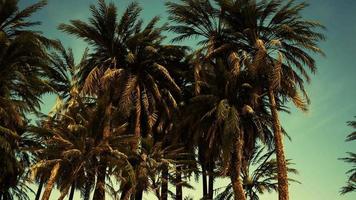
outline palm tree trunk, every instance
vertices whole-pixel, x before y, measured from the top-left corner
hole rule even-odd
[[[59,198],[58,199],[58,200],[62,200],[66,197],[64,196],[67,196],[68,193],[70,188],[70,185],[69,185],[65,187],[64,190],[61,191],[61,194]]]
[[[249,196],[250,200],[254,200],[254,197],[253,190],[250,190],[250,195]]]
[[[93,199],[96,200],[105,200],[105,184],[106,168],[106,164],[102,162],[98,169],[97,180],[94,193]]]
[[[209,183],[208,196],[208,200],[212,200],[213,198],[214,182],[213,168],[214,169],[212,162],[209,167]]]
[[[85,182],[84,200],[89,200],[90,199],[90,195],[91,191],[90,184],[88,181],[86,184]]]
[[[135,200],[142,200],[143,196],[143,190],[141,189],[137,189],[137,191],[135,193]]]
[[[269,98],[270,108],[273,120],[273,126],[275,145],[277,162],[278,176],[278,188],[279,200],[289,200],[288,183],[287,169],[286,162],[284,152],[283,137],[277,109],[276,104],[275,98],[274,94],[273,89],[270,88],[268,92]]]
[[[168,171],[168,167],[166,164],[163,168],[162,173],[162,179],[161,196],[161,200],[167,200],[168,198],[168,177],[169,173]]]
[[[40,197],[44,183],[44,179],[45,178],[41,177],[40,181],[36,194],[35,200],[39,200],[40,198]]]
[[[99,165],[97,173],[97,179],[93,197],[94,200],[105,200],[105,185],[106,169],[107,165],[103,160],[99,161]],[[111,134],[111,113],[112,105],[108,101],[108,99],[104,99],[103,102],[108,102],[108,104],[105,108],[104,120],[104,124],[102,134],[102,139],[104,143],[108,143],[108,140]],[[103,96],[106,97],[108,96]]]
[[[52,169],[51,172],[50,178],[48,179],[46,187],[41,199],[42,200],[49,200],[50,195],[54,185],[56,178],[57,180],[58,172],[60,167],[60,163],[58,162],[57,162]]]
[[[109,105],[105,108],[105,112],[104,116],[105,118],[103,130],[103,138],[104,142],[108,142],[107,141],[111,134],[111,112],[112,106],[110,102]]]
[[[123,187],[120,198],[120,200],[128,200],[130,197],[130,192],[129,192],[131,187],[130,186],[130,185],[126,183]]]
[[[182,175],[181,167],[179,166],[177,166],[176,179],[176,184],[177,182],[176,189],[176,200],[181,200],[183,199],[182,188],[182,178],[181,173]]]
[[[240,133],[241,134],[237,136],[236,139],[234,147],[235,151],[232,154],[231,162],[232,166],[231,171],[231,180],[234,193],[234,199],[237,200],[246,200],[245,192],[244,191],[242,182],[240,178],[241,170],[242,157],[243,141],[243,133],[241,128]]]
[[[203,186],[203,198],[204,200],[207,196],[207,177],[205,164],[202,164],[202,180],[203,184],[202,182]]]
[[[73,182],[71,188],[70,195],[69,196],[69,200],[73,200],[74,196],[75,188],[75,182]]]

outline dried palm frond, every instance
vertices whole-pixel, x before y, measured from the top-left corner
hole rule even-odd
[[[252,62],[249,66],[249,71],[252,75],[256,75],[262,69],[266,63],[267,51],[263,41],[261,39],[257,39],[255,44],[255,48],[257,49],[252,61]]]
[[[195,95],[199,95],[200,93],[200,83],[201,81],[200,72],[202,68],[200,62],[198,61],[196,61],[194,65],[194,81],[195,79],[194,85],[194,89]]]
[[[231,52],[228,58],[230,67],[230,70],[232,74],[234,77],[238,76],[241,70],[240,64],[240,60],[239,55],[235,52]]]
[[[282,71],[283,60],[283,55],[280,53],[278,53],[278,58],[276,62],[271,67],[271,73],[269,79],[271,88],[278,90],[279,89],[281,85]]]
[[[135,94],[137,85],[137,76],[131,76],[126,80],[125,87],[125,88],[120,96],[120,100],[119,109],[125,116],[128,116],[130,110],[133,103],[133,95]]]
[[[170,75],[167,69],[163,66],[157,63],[155,63],[153,64],[154,70],[155,72],[160,74],[167,82],[167,83],[171,88],[172,86],[172,91],[176,93],[174,94],[180,94],[181,91],[179,87],[174,80]]]
[[[108,68],[104,73],[103,77],[101,77],[102,82],[105,88],[107,88],[111,82],[115,79],[119,79],[121,74],[123,70],[124,69]]]
[[[96,93],[101,86],[101,81],[100,81],[103,74],[103,73],[102,69],[98,67],[94,67],[90,72],[86,78],[84,83],[83,86],[82,92],[85,94],[96,94]]]
[[[300,96],[298,92],[295,92],[294,96],[291,97],[292,100],[294,105],[299,109],[305,112],[309,111],[308,110],[308,105],[304,99]]]

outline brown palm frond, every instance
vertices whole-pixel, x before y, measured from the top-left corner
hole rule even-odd
[[[135,109],[135,137],[139,138],[142,134],[141,133],[141,94],[140,87],[137,85],[135,89],[136,90]]]
[[[216,119],[220,122],[224,122],[227,117],[228,117],[230,109],[230,105],[228,103],[226,99],[224,99],[220,101],[217,106],[216,113]]]
[[[262,66],[266,63],[267,51],[263,41],[261,39],[257,39],[255,45],[256,50],[257,48],[256,54],[254,55],[252,63],[248,66],[250,67],[249,70],[251,73],[252,74],[258,74],[259,70],[264,67]]]
[[[126,116],[128,116],[130,110],[133,103],[133,96],[136,90],[137,84],[137,76],[129,76],[125,83],[125,87],[121,95],[120,94],[120,99],[119,110]]]
[[[229,65],[231,70],[230,70],[233,76],[233,77],[237,77],[240,73],[241,69],[240,64],[240,60],[239,55],[235,52],[234,51],[230,53],[228,58],[229,62]]]
[[[167,93],[167,97],[169,98],[167,98],[170,104],[170,106],[171,106],[175,109],[179,108],[178,107],[177,103],[175,99],[172,94],[168,91],[165,93]]]
[[[214,46],[210,47],[213,49],[210,51],[209,51],[205,58],[207,60],[208,60],[214,57],[214,56],[218,56],[220,54],[224,53],[232,47],[233,46],[229,43],[225,43],[227,44],[224,44],[217,48],[214,48]]]
[[[176,83],[174,79],[172,78],[167,69],[163,66],[157,63],[154,63],[153,66],[155,70],[154,70],[155,72],[160,74],[165,80],[170,87],[172,87],[172,90],[175,94],[180,95],[181,91],[179,87]]]
[[[158,86],[155,82],[152,76],[148,75],[150,76],[147,76],[147,85],[150,89],[154,98],[158,104],[159,103],[162,101],[162,97],[161,92],[158,87]]]
[[[98,67],[94,67],[91,71],[86,78],[84,83],[83,86],[82,93],[87,94],[96,94],[96,92],[100,89],[101,85],[102,84],[100,80],[103,75],[103,73],[102,69]]]
[[[194,89],[195,95],[199,95],[200,93],[201,88],[200,87],[201,78],[200,76],[200,72],[202,68],[200,62],[201,61],[196,61],[194,65],[194,81],[195,79],[194,85]]]
[[[308,110],[308,105],[304,99],[300,96],[298,92],[295,92],[294,96],[291,97],[292,100],[294,105],[299,109],[305,112],[309,111]]]
[[[282,71],[283,60],[283,55],[280,53],[278,53],[278,59],[277,59],[275,64],[272,65],[271,74],[270,78],[269,76],[270,82],[270,86],[274,89],[279,89],[281,85]]]
[[[120,77],[120,76],[123,70],[124,69],[115,69],[117,68],[111,69],[113,68],[108,68],[104,73],[103,77],[101,77],[101,81],[105,88],[107,88],[112,81],[116,79],[116,80],[121,78]]]

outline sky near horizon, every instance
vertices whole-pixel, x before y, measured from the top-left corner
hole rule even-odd
[[[308,113],[303,113],[292,108],[292,114],[282,114],[282,123],[288,134],[292,137],[292,141],[286,141],[285,146],[287,158],[292,159],[299,173],[295,178],[302,184],[293,183],[290,187],[290,200],[356,200],[356,193],[339,196],[339,189],[345,184],[346,178],[345,172],[352,167],[337,159],[344,156],[346,151],[356,152],[355,142],[345,142],[345,137],[353,130],[346,125],[346,121],[353,120],[356,112],[356,0],[306,0],[311,5],[302,13],[305,18],[319,21],[326,26],[325,34],[328,39],[320,44],[327,57],[316,56],[318,71],[312,79],[312,83],[308,88],[312,103]],[[61,23],[67,23],[72,19],[78,19],[85,20],[90,16],[89,7],[96,0],[48,0],[48,4],[45,8],[33,15],[32,19],[42,21],[42,25],[37,27],[45,36],[61,40],[66,47],[71,47],[74,51],[76,59],[80,57],[87,44],[74,37],[61,32],[56,27]],[[141,17],[147,20],[157,15],[162,17],[161,22],[167,21],[167,15],[163,0],[138,0],[143,9]],[[185,195],[189,195],[198,200],[201,196],[201,183],[191,183],[196,187],[196,191],[184,191]],[[53,105],[53,97],[48,96],[43,99],[42,111],[47,113]],[[119,15],[132,0],[111,0],[119,7]],[[261,200],[277,200],[277,194],[262,195]],[[34,0],[20,0],[20,8],[37,2]],[[219,187],[224,186],[227,181],[218,180],[215,185]],[[145,199],[155,199],[154,197],[145,195]],[[59,192],[54,192],[51,199],[57,196]],[[192,45],[194,41],[186,43]]]

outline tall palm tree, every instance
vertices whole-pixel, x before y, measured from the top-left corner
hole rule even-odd
[[[201,160],[213,159],[217,156],[221,156],[224,164],[223,168],[227,169],[230,161],[232,165],[229,169],[236,171],[230,175],[234,186],[235,195],[237,199],[245,198],[242,194],[244,193],[240,176],[240,170],[242,166],[243,156],[247,156],[249,150],[254,148],[254,145],[258,138],[264,140],[267,144],[271,144],[269,133],[270,124],[269,121],[269,115],[265,108],[265,104],[260,100],[256,99],[252,89],[249,89],[253,83],[250,75],[244,69],[238,54],[239,46],[231,43],[234,36],[224,22],[225,11],[215,7],[210,1],[188,0],[182,0],[181,4],[175,3],[168,3],[167,5],[171,15],[170,19],[179,24],[169,27],[179,35],[173,40],[178,41],[192,37],[197,37],[201,46],[194,54],[194,59],[195,91],[196,97],[192,98],[191,107],[188,106],[188,111],[193,113],[187,121],[193,122],[192,127],[200,131],[193,131],[202,133],[192,137],[208,145],[201,147],[205,155]],[[204,192],[207,188],[205,174],[203,174],[203,184]],[[212,192],[210,188],[210,192],[205,192],[203,197],[209,193],[208,198],[212,198]],[[208,185],[213,185],[213,175],[209,179],[211,184]],[[230,156],[231,149],[235,150]],[[210,165],[215,161],[209,161]],[[209,152],[214,154],[209,156]],[[232,144],[233,140],[236,144]],[[211,149],[212,146],[215,150]]]
[[[119,152],[129,150],[125,148],[128,137],[122,134],[127,130],[127,125],[123,124],[117,127],[112,132],[109,138],[109,142],[105,142],[96,134],[102,132],[106,124],[101,122],[102,112],[96,99],[84,97],[80,95],[80,86],[78,83],[78,73],[82,67],[85,67],[87,62],[87,52],[86,50],[80,62],[75,65],[73,53],[70,49],[66,50],[61,44],[57,49],[50,54],[50,61],[53,70],[52,72],[58,78],[54,81],[54,85],[60,96],[59,100],[50,114],[52,116],[46,116],[39,128],[34,128],[33,132],[37,133],[38,140],[44,141],[41,149],[35,151],[39,152],[39,160],[32,168],[34,172],[42,171],[43,168],[52,168],[42,199],[48,199],[55,182],[61,191],[60,199],[63,199],[71,189],[69,196],[73,198],[75,189],[81,189],[83,198],[88,199],[93,186],[105,189],[105,182],[101,182],[99,176],[108,176],[108,171],[121,171],[122,166],[129,164],[126,160],[126,155]],[[107,164],[108,170],[101,171],[100,161],[107,160]],[[46,176],[45,174],[39,174],[42,178]],[[117,123],[114,119],[111,123]],[[95,176],[98,177],[95,184]]]
[[[275,154],[274,150],[265,152],[267,151],[264,148],[256,147],[251,154],[249,158],[247,158],[247,165],[243,168],[241,177],[243,181],[243,185],[247,199],[252,200],[260,200],[259,195],[263,194],[266,192],[278,191],[277,172],[278,174],[277,164],[276,160],[271,157]],[[230,183],[222,192],[217,195],[216,200],[228,200],[233,199],[233,193],[232,186]],[[297,174],[297,170],[288,166],[288,172],[292,174]],[[290,178],[288,181],[297,182],[296,180]],[[289,166],[293,163],[287,162]]]
[[[210,1],[188,0],[182,0],[180,3],[170,2],[166,4],[170,13],[170,19],[177,24],[170,27],[171,30],[179,34],[173,41],[180,41],[192,37],[197,37],[201,41],[197,42],[203,46],[194,53],[194,59],[195,93],[197,96],[194,101],[200,103],[199,107],[194,108],[203,111],[196,115],[198,118],[191,121],[198,122],[205,121],[199,125],[204,125],[201,130],[201,135],[209,146],[218,144],[223,150],[223,158],[229,157],[232,147],[234,150],[231,170],[237,170],[231,174],[231,179],[234,184],[236,191],[236,198],[244,199],[242,184],[239,179],[242,150],[242,136],[239,127],[239,113],[234,104],[229,97],[234,96],[226,93],[226,91],[220,88],[226,88],[227,84],[227,78],[226,76],[227,70],[223,65],[224,61],[224,57],[217,57],[211,58],[211,54],[221,45],[228,42],[229,35],[226,34],[221,14],[221,12],[212,5]],[[213,89],[205,82],[212,79],[214,80]],[[205,192],[207,190],[206,181],[203,181],[203,186]],[[203,69],[209,69],[205,74],[201,73]],[[203,169],[203,180],[205,180],[205,169]],[[230,143],[221,145],[221,141]],[[215,152],[220,149],[216,145],[217,149],[211,152]],[[205,112],[199,108],[206,108]],[[234,138],[234,140],[229,140],[226,138]],[[202,139],[199,136],[198,140]],[[205,84],[207,86],[202,88]],[[208,155],[207,157],[213,158]]]
[[[316,64],[314,59],[309,52],[323,54],[322,50],[318,47],[318,42],[325,38],[319,31],[323,26],[316,21],[306,20],[301,16],[301,11],[308,5],[305,3],[295,3],[295,1],[291,1],[284,3],[280,0],[261,1],[249,0],[227,0],[229,1],[217,1],[224,12],[224,16],[226,23],[230,30],[236,37],[232,43],[239,46],[240,50],[239,52],[242,58],[247,56],[251,59],[250,62],[246,62],[247,67],[251,74],[257,76],[260,82],[261,86],[265,86],[260,94],[266,93],[265,98],[268,98],[273,121],[273,127],[279,173],[278,174],[278,180],[279,200],[288,200],[288,183],[286,162],[284,151],[281,125],[279,120],[278,111],[284,103],[290,100],[300,109],[306,110],[309,99],[304,88],[304,81],[310,82],[309,75],[305,67],[314,73],[316,70]],[[299,96],[300,91],[304,97]]]
[[[169,45],[161,45],[164,38],[161,34],[165,27],[155,28],[159,18],[155,17],[144,27],[142,27],[142,20],[138,19],[141,8],[135,3],[130,4],[119,20],[118,19],[116,8],[114,4],[107,4],[102,0],[98,0],[98,6],[91,5],[92,16],[88,23],[78,20],[72,20],[70,24],[60,24],[59,29],[83,39],[89,44],[92,49],[88,66],[82,70],[81,74],[84,84],[84,90],[90,91],[89,93],[98,95],[103,92],[101,86],[105,85],[97,82],[99,80],[110,80],[115,87],[111,87],[109,96],[113,106],[117,106],[124,116],[133,117],[133,132],[137,138],[139,137],[151,134],[153,126],[157,120],[157,110],[163,110],[167,116],[171,116],[170,107],[176,107],[176,99],[180,92],[179,88],[167,70],[167,66],[173,66],[182,59],[182,53],[179,53],[185,48]]]
[[[0,102],[0,158],[7,164],[1,167],[0,172],[1,176],[0,181],[0,193],[3,194],[9,191],[15,191],[17,188],[9,189],[15,187],[19,179],[24,171],[26,160],[19,161],[22,158],[15,154],[22,153],[19,148],[28,141],[23,139],[27,124],[27,120],[25,114],[31,112],[38,113],[40,102],[40,96],[47,92],[54,92],[48,83],[49,76],[47,73],[50,69],[46,52],[49,46],[53,46],[55,42],[46,38],[34,30],[32,26],[40,23],[31,21],[28,18],[34,13],[45,5],[45,1],[34,4],[22,10],[18,9],[18,0],[5,0],[0,2]]]
[[[56,48],[48,52],[49,58],[49,64],[51,67],[47,74],[50,74],[49,81],[50,81],[49,85],[53,88],[58,96],[57,101],[55,105],[52,109],[49,114],[51,119],[53,117],[58,117],[63,112],[64,106],[69,103],[74,94],[71,94],[71,91],[76,88],[78,88],[77,72],[85,63],[87,51],[85,51],[81,60],[78,64],[75,64],[74,59],[73,53],[71,49],[66,50],[60,42],[59,42]],[[36,153],[37,150],[43,148],[43,140],[46,140],[42,137],[34,137],[33,133],[26,136],[30,138],[23,138],[29,140],[33,143],[28,147],[32,155],[35,159],[34,163],[40,162],[41,160],[45,159],[43,156]],[[43,187],[49,176],[51,169],[42,167],[42,169],[37,172],[37,181],[39,185],[37,190],[35,199],[39,200]],[[71,191],[73,191],[74,188],[72,186]],[[40,123],[37,127],[41,127]]]
[[[356,153],[350,152],[348,152],[348,157],[343,158],[339,158],[342,160],[348,163],[349,163],[353,164],[353,168],[346,172],[349,174],[349,177],[347,182],[345,186],[343,187],[342,188],[340,192],[341,194],[345,194],[356,191]],[[346,141],[352,141],[356,140],[356,130],[348,135]],[[356,129],[356,121],[350,121],[349,120],[348,125],[354,129]]]
[[[323,54],[316,44],[325,37],[317,30],[324,27],[317,22],[305,20],[300,16],[300,11],[307,5],[304,3],[296,4],[292,1],[286,4],[281,1],[276,0],[255,2],[255,0],[217,0],[217,9],[208,1],[182,0],[182,4],[168,3],[171,19],[179,24],[170,29],[180,34],[175,40],[180,40],[195,36],[202,39],[200,44],[206,44],[198,52],[205,52],[205,59],[199,59],[204,61],[208,58],[213,58],[218,61],[217,57],[225,58],[228,62],[220,61],[226,66],[233,65],[231,73],[234,78],[229,81],[232,89],[236,88],[236,80],[241,79],[241,76],[236,79],[239,72],[246,71],[253,89],[257,97],[257,102],[268,102],[272,116],[274,135],[279,169],[279,199],[288,199],[288,185],[282,138],[282,129],[280,124],[277,110],[283,110],[283,104],[290,99],[300,108],[305,111],[309,101],[304,86],[304,81],[310,81],[309,75],[304,68],[305,64],[313,73],[316,68],[314,59],[306,51]],[[299,94],[300,90],[306,98],[305,102]],[[241,193],[241,189],[238,185],[236,194]],[[197,76],[202,67],[197,66]],[[252,110],[256,110],[255,106],[248,104]],[[218,81],[224,83],[224,77]],[[223,66],[215,70],[223,69]],[[230,98],[235,96],[229,94]],[[241,143],[235,146],[241,146]]]
[[[107,120],[106,125],[110,124],[110,118],[113,108],[117,108],[123,121],[129,121],[131,133],[136,136],[136,141],[132,142],[131,147],[137,151],[139,150],[140,142],[140,137],[145,137],[152,134],[152,128],[161,129],[165,123],[164,119],[171,118],[172,114],[172,108],[177,107],[176,99],[180,93],[180,89],[168,72],[167,66],[175,66],[183,57],[184,48],[175,46],[162,44],[164,27],[157,28],[158,17],[153,18],[145,27],[142,26],[143,22],[139,17],[141,9],[136,3],[130,4],[118,20],[117,9],[113,3],[106,4],[104,0],[99,0],[97,6],[91,5],[92,16],[88,23],[78,20],[73,20],[68,24],[62,24],[58,27],[63,31],[76,36],[84,40],[90,45],[91,51],[89,58],[87,67],[81,71],[81,76],[83,87],[83,92],[98,97]],[[110,134],[109,128],[106,128],[101,137],[106,141]],[[101,182],[105,182],[103,177]],[[103,162],[103,170],[105,165]]]

